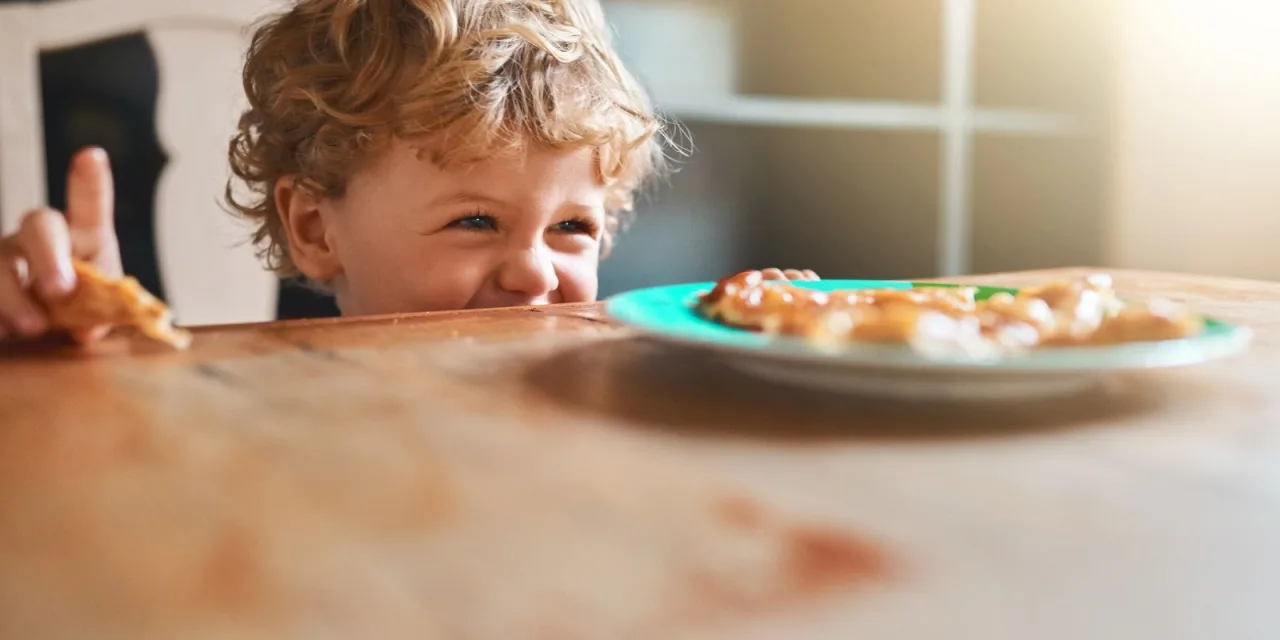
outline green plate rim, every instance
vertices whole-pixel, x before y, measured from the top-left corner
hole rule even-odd
[[[816,349],[798,338],[764,335],[722,325],[700,317],[691,306],[699,293],[713,289],[715,282],[696,282],[633,289],[606,299],[606,313],[614,320],[659,340],[747,355],[807,361],[836,366],[987,371],[1062,372],[1143,369],[1184,366],[1228,356],[1245,349],[1253,337],[1250,329],[1206,315],[1206,331],[1193,338],[1102,346],[1068,347],[1037,350],[1024,354],[991,359],[925,357],[902,345],[863,344],[832,351]],[[883,288],[894,289],[977,286],[979,299],[1000,292],[1016,293],[1019,288],[943,281],[880,280],[855,280],[843,279],[794,283],[800,286],[822,290]]]

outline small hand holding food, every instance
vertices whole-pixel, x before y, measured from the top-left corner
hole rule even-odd
[[[0,338],[15,336],[32,338],[56,331],[66,332],[82,343],[100,339],[114,326],[134,326],[148,336],[182,349],[189,341],[188,335],[171,327],[168,309],[139,286],[135,279],[123,277],[118,241],[114,230],[113,209],[114,198],[110,168],[105,152],[92,148],[80,151],[72,160],[67,183],[67,210],[65,214],[46,207],[27,212],[17,233],[0,238]]]

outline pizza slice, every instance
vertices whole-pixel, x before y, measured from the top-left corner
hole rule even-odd
[[[148,337],[180,350],[188,347],[192,341],[191,333],[173,326],[171,313],[167,306],[148,292],[132,277],[112,278],[91,265],[80,260],[72,260],[77,281],[75,289],[68,295],[55,301],[43,303],[53,328],[74,333],[105,325],[114,328],[131,327]]]

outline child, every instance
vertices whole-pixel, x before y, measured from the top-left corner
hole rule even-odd
[[[639,186],[664,169],[660,123],[639,86],[616,58],[598,0],[299,0],[290,10],[258,26],[242,74],[249,103],[228,151],[233,174],[247,189],[226,189],[231,208],[257,225],[253,238],[267,267],[284,276],[298,276],[332,293],[343,315],[579,302],[596,299],[598,262],[620,229]],[[104,153],[92,148],[75,156],[69,170],[67,212],[39,209],[26,214],[19,232],[0,241],[0,332],[34,336],[50,328],[37,300],[65,296],[76,286],[69,260],[73,255],[115,275],[121,272],[118,244],[113,231],[111,173]],[[89,341],[102,333],[91,330],[76,337]]]

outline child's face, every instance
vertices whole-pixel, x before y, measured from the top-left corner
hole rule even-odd
[[[605,218],[605,187],[599,179],[590,149],[567,152],[532,149],[522,157],[496,158],[444,170],[408,142],[398,141],[373,164],[352,177],[343,198],[317,204],[338,272],[333,281],[338,303],[344,314],[368,314],[593,301],[597,291],[597,270]]]

